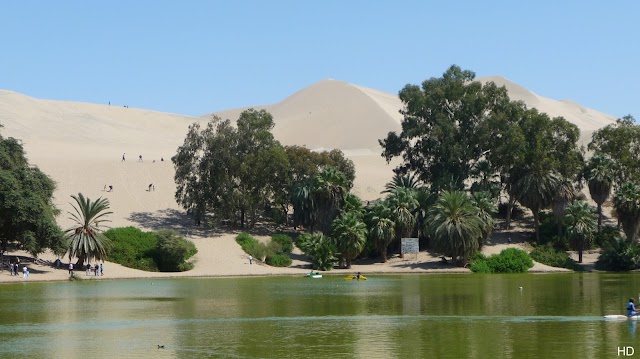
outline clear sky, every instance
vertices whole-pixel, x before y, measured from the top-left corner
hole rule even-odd
[[[360,0],[164,1],[160,0],[58,1],[23,0],[0,2],[0,88],[42,98],[122,105],[190,115],[196,115],[243,106],[272,104],[319,80],[333,78],[395,94],[407,83],[417,84],[430,77],[438,77],[452,64],[475,71],[478,77],[499,74],[541,95],[557,99],[567,99],[619,117],[629,113],[640,119],[640,77],[638,70],[640,47],[640,1],[392,1]]]

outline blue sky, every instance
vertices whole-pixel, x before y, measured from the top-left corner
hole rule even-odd
[[[3,1],[0,5],[0,88],[41,98],[115,104],[192,115],[250,105],[272,104],[321,79],[332,78],[396,94],[406,83],[417,84],[430,77],[439,77],[451,63],[475,71],[478,77],[499,74],[541,95],[557,99],[568,99],[616,116],[629,114],[640,117],[640,77],[638,73],[640,1],[374,1],[325,0],[321,1],[172,1],[150,0],[122,1],[24,1]]]

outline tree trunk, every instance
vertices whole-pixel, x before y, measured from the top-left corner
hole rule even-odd
[[[387,262],[387,249],[385,245],[384,247],[381,252],[382,252],[381,254],[382,262],[385,263]]]
[[[351,260],[350,258],[346,258],[346,269],[350,269],[351,267]]]
[[[241,228],[245,228],[245,209],[243,205],[241,208]]]
[[[513,200],[513,196],[509,195],[509,197],[507,207],[506,219],[505,221],[506,229],[510,229],[511,219],[512,212],[515,201]]]
[[[579,260],[578,258],[578,263],[582,263],[583,261],[583,250],[581,249],[580,248],[578,252]]]
[[[603,218],[602,211],[602,203],[597,203],[598,219],[598,233],[601,233],[602,221],[602,216]]]
[[[540,243],[539,228],[539,210],[535,209],[537,210],[533,211],[534,221],[535,234],[536,242],[538,245]]]

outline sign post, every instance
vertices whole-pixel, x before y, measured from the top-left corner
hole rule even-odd
[[[419,242],[418,238],[402,238],[401,241],[401,253],[403,254],[404,260],[407,260],[407,254],[414,254],[413,258],[414,257],[416,261],[418,260],[419,246]]]

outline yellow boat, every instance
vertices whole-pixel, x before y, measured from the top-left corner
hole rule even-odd
[[[367,280],[367,278],[365,276],[361,275],[360,274],[359,279],[357,275],[350,275],[346,277],[345,276],[345,280]]]

